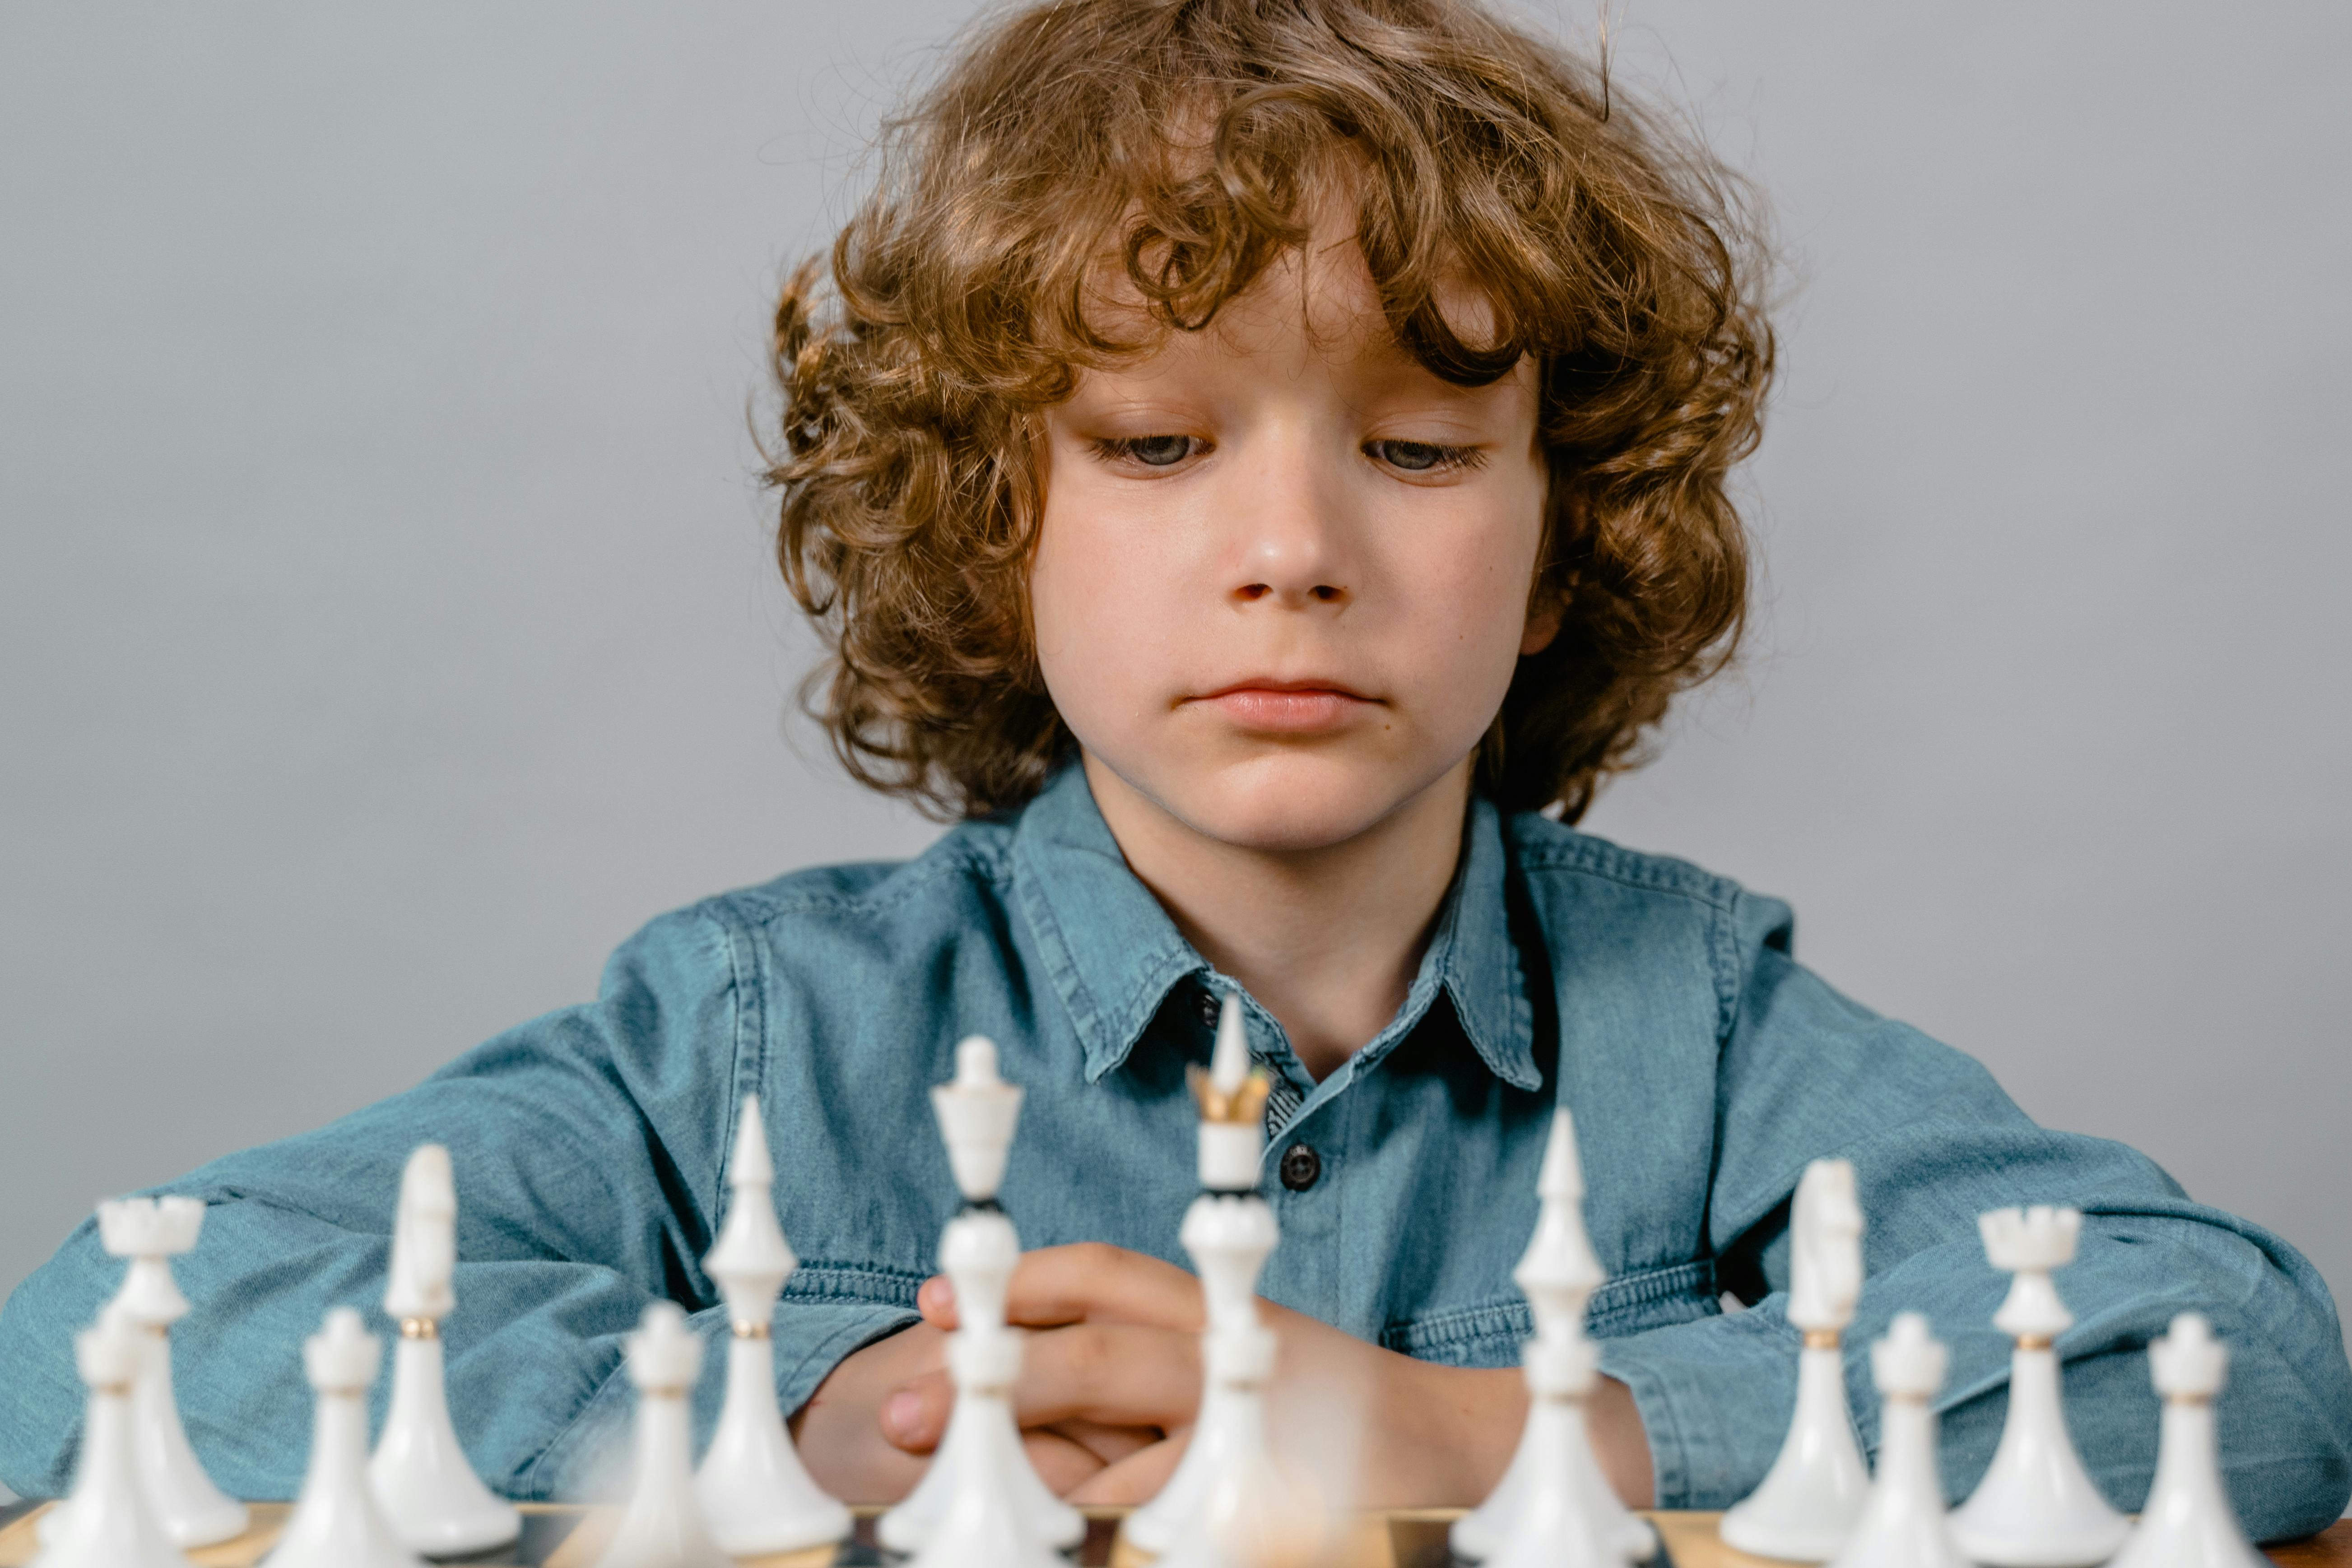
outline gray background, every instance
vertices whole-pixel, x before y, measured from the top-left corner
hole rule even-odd
[[[762,313],[781,268],[838,224],[874,119],[967,14],[960,5],[8,7],[0,13],[0,1290],[37,1265],[97,1195],[163,1181],[215,1153],[310,1126],[404,1085],[501,1026],[591,994],[604,952],[662,909],[811,861],[912,852],[934,829],[847,784],[785,708],[811,649],[772,582],[743,407],[760,384]],[[1848,992],[1979,1055],[2037,1117],[2135,1142],[2203,1197],[2277,1226],[2352,1288],[2352,1222],[2340,1155],[2352,1089],[2341,985],[2347,949],[2347,517],[2352,8],[1638,3],[1619,16],[1619,78],[1677,102],[1775,197],[1793,268],[1783,393],[1749,482],[1768,572],[1749,662],[1676,721],[1662,763],[1609,794],[1591,826],[1638,846],[1682,853],[1798,904],[1804,955]]]

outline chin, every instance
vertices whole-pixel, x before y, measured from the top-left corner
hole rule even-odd
[[[1156,794],[1165,805],[1197,832],[1237,847],[1274,853],[1318,851],[1343,844],[1370,830],[1434,780],[1408,776],[1389,761],[1288,752],[1204,771]]]

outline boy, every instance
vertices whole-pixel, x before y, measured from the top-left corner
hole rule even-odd
[[[834,252],[835,313],[803,273],[780,308],[782,566],[835,651],[819,706],[851,771],[963,821],[917,861],[806,871],[658,920],[615,955],[599,1002],[522,1026],[394,1100],[176,1183],[211,1205],[179,1347],[184,1412],[218,1480],[247,1497],[291,1493],[307,1420],[293,1347],[330,1302],[375,1300],[400,1162],[419,1141],[450,1145],[461,1196],[459,1310],[447,1325],[453,1409],[473,1457],[502,1491],[548,1497],[584,1487],[627,1414],[617,1341],[655,1297],[725,1326],[700,1258],[719,1219],[732,1107],[761,1093],[799,1270],[774,1321],[779,1386],[819,1479],[860,1500],[903,1493],[944,1423],[940,1332],[954,1318],[931,1256],[953,1190],[922,1099],[964,1032],[990,1033],[1028,1098],[1003,1196],[1029,1246],[1012,1309],[1034,1331],[1017,1401],[1040,1470],[1076,1499],[1135,1501],[1168,1474],[1193,1405],[1198,1293],[1171,1258],[1193,1168],[1184,1064],[1204,1058],[1217,997],[1243,994],[1255,1050],[1276,1080],[1268,1163],[1284,1238],[1264,1276],[1286,1378],[1345,1384],[1363,1397],[1368,1500],[1468,1503],[1493,1483],[1518,1431],[1526,1310],[1508,1277],[1533,1218],[1534,1171],[1553,1105],[1577,1112],[1601,1259],[1599,1450],[1630,1501],[1716,1508],[1759,1479],[1786,1426],[1796,1340],[1782,1313],[1788,1195],[1809,1158],[1853,1159],[1871,1230],[1853,1358],[1899,1309],[1926,1308],[1954,1349],[1943,1426],[1948,1489],[1966,1491],[1999,1434],[2007,1351],[1973,1219],[1996,1205],[2066,1201],[2086,1211],[2064,1352],[2071,1419],[2094,1475],[2121,1506],[2145,1495],[2157,1428],[2144,1341],[2192,1305],[2234,1343],[2222,1448],[2234,1502],[2261,1536],[2319,1528],[2352,1492],[2352,1379],[2325,1286],[2284,1242],[2188,1199],[2132,1151],[2032,1127],[1972,1062],[1848,1003],[1792,962],[1788,910],[1683,864],[1623,852],[1566,827],[1675,694],[1727,656],[1744,603],[1745,548],[1723,479],[1754,441],[1772,349],[1724,177],[1551,49],[1452,0],[1066,0],[995,21],[904,125],[897,161]],[[87,1226],[0,1313],[0,1480],[37,1495],[64,1482],[79,1401],[66,1348],[115,1279]]]

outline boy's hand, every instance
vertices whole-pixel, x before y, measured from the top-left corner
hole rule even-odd
[[[864,1348],[837,1364],[790,1424],[804,1465],[827,1493],[849,1502],[894,1502],[908,1492],[926,1468],[924,1457],[938,1441],[938,1429],[921,1441],[906,1440],[888,1424],[885,1403],[894,1389],[929,1378],[945,1379],[946,1335],[931,1323],[919,1323]],[[1028,1456],[1043,1479],[1058,1493],[1068,1493],[1114,1460],[1132,1453],[1148,1439],[1140,1433],[1123,1442],[1118,1435],[1079,1430],[1080,1437],[1040,1426],[1024,1433]]]
[[[1153,1496],[1172,1470],[1191,1428],[1202,1386],[1197,1340],[1205,1314],[1198,1279],[1165,1261],[1098,1243],[1024,1253],[1008,1292],[1009,1320],[1031,1329],[1013,1405],[1036,1454],[1040,1438],[1059,1439],[1099,1462],[1041,1471],[1049,1484],[1080,1503],[1138,1503]],[[1280,1341],[1271,1402],[1300,1398],[1305,1390],[1344,1388],[1361,1401],[1360,1501],[1369,1506],[1468,1505],[1482,1500],[1499,1478],[1518,1439],[1526,1407],[1525,1378],[1517,1369],[1456,1369],[1412,1360],[1261,1299],[1258,1311]],[[1628,1390],[1603,1378],[1588,1407],[1597,1454],[1613,1486],[1631,1504],[1647,1506],[1654,1489],[1645,1437]],[[940,1439],[954,1398],[940,1352],[894,1386],[882,1408],[881,1435],[907,1455],[926,1452]],[[933,1335],[956,1325],[952,1288],[943,1276],[925,1284],[918,1303]]]

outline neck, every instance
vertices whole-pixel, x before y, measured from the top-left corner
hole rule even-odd
[[[1132,871],[1161,903],[1186,939],[1218,970],[1235,978],[1280,1022],[1303,1066],[1318,1080],[1327,1076],[1388,1024],[1405,999],[1458,861],[1470,784],[1469,759],[1370,827],[1343,842],[1307,848],[1265,849],[1217,840],[1181,821],[1087,754],[1084,762],[1094,797]]]

